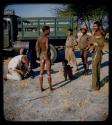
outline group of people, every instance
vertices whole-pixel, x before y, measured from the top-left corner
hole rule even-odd
[[[100,88],[100,68],[102,56],[102,50],[104,46],[104,40],[105,42],[104,34],[101,29],[101,25],[97,20],[93,25],[93,30],[91,34],[92,35],[88,35],[88,28],[85,26],[84,26],[80,28],[81,34],[80,38],[76,39],[73,35],[73,29],[68,29],[67,33],[67,37],[65,45],[65,63],[63,63],[63,66],[65,66],[65,64],[72,68],[72,70],[68,70],[65,72],[69,71],[69,78],[72,79],[71,74],[72,71],[75,72],[78,70],[76,58],[74,53],[76,46],[78,46],[80,50],[80,56],[82,59],[84,70],[84,74],[87,75],[88,75],[89,70],[88,59],[88,53],[90,49],[92,53],[92,89],[90,90],[99,90]],[[48,26],[43,26],[42,29],[43,32],[38,39],[37,39],[35,48],[39,55],[40,61],[40,75],[39,79],[41,90],[42,91],[44,91],[43,84],[43,77],[45,66],[46,68],[46,69],[48,77],[48,81],[50,89],[51,90],[53,90],[52,86],[51,69],[51,60],[50,58],[51,56],[49,44],[49,39],[50,27]],[[29,58],[25,55],[20,55],[15,57],[9,62],[8,67],[8,72],[9,72],[5,78],[3,79],[10,79],[21,80],[22,78],[23,77],[19,77],[24,74],[21,70],[22,64],[30,66],[29,65]],[[67,77],[67,75],[65,78],[66,81]]]
[[[88,54],[89,50],[91,51],[92,55],[92,85],[91,90],[99,90],[101,86],[100,81],[100,68],[102,56],[103,53],[102,52],[104,45],[105,38],[105,34],[102,29],[102,27],[99,21],[95,21],[93,25],[93,29],[91,34],[87,32],[89,31],[88,30],[87,26],[83,26],[80,28],[81,34],[79,38],[77,39],[76,40],[73,36],[73,31],[72,29],[68,29],[67,40],[66,39],[65,52],[65,58],[68,62],[69,66],[70,64],[72,68],[73,66],[73,71],[74,71],[78,70],[77,65],[76,58],[74,52],[76,45],[80,50],[80,56],[82,60],[84,69],[84,74],[87,75],[88,75],[89,71],[88,58]]]

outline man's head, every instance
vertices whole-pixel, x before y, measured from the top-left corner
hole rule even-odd
[[[73,35],[73,29],[69,28],[67,32],[68,37],[69,36]]]
[[[93,30],[96,31],[100,29],[101,27],[101,23],[99,21],[95,21],[97,22],[94,22],[93,26]]]
[[[49,35],[50,31],[50,27],[48,26],[44,26],[43,25],[42,30],[45,35]]]
[[[20,48],[20,55],[25,54],[25,49],[24,48]]]
[[[29,64],[29,60],[28,56],[24,55],[23,55],[21,59],[21,62],[24,64]]]
[[[81,29],[82,34],[88,33],[87,32],[88,28],[85,26],[81,26],[80,31]]]
[[[62,66],[66,66],[68,63],[68,62],[65,58],[62,62]]]

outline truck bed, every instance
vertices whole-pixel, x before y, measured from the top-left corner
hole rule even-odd
[[[62,39],[60,38],[65,38],[66,36],[67,29],[70,28],[74,29],[74,31],[76,31],[76,26],[77,26],[76,22],[76,18],[74,17],[70,17],[64,18],[66,17],[62,18],[64,17],[57,18],[59,17],[40,17],[24,18],[20,18],[19,16],[18,21],[18,34],[17,38],[20,39],[35,39],[40,35],[42,31],[42,27],[45,25],[51,26],[50,27],[50,38],[54,38],[54,39],[58,38]],[[74,36],[76,33],[76,32],[74,32]]]

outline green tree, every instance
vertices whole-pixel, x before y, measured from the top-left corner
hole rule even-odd
[[[107,15],[108,13],[108,6],[105,5],[107,5],[107,1],[105,0],[104,0],[99,4],[98,4],[95,2],[89,3],[84,1],[84,2],[77,3],[79,2],[72,4],[65,4],[64,3],[63,8],[59,8],[56,10],[56,14],[58,17],[61,16],[77,16],[77,25],[79,21],[80,22],[82,23],[85,22],[86,24],[86,26],[87,24],[90,30],[90,20],[97,20],[101,21],[102,24],[102,20],[103,16]]]

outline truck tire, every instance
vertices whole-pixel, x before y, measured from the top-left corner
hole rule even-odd
[[[57,51],[54,46],[50,44],[50,48],[51,56],[51,62],[55,62],[57,58]]]

